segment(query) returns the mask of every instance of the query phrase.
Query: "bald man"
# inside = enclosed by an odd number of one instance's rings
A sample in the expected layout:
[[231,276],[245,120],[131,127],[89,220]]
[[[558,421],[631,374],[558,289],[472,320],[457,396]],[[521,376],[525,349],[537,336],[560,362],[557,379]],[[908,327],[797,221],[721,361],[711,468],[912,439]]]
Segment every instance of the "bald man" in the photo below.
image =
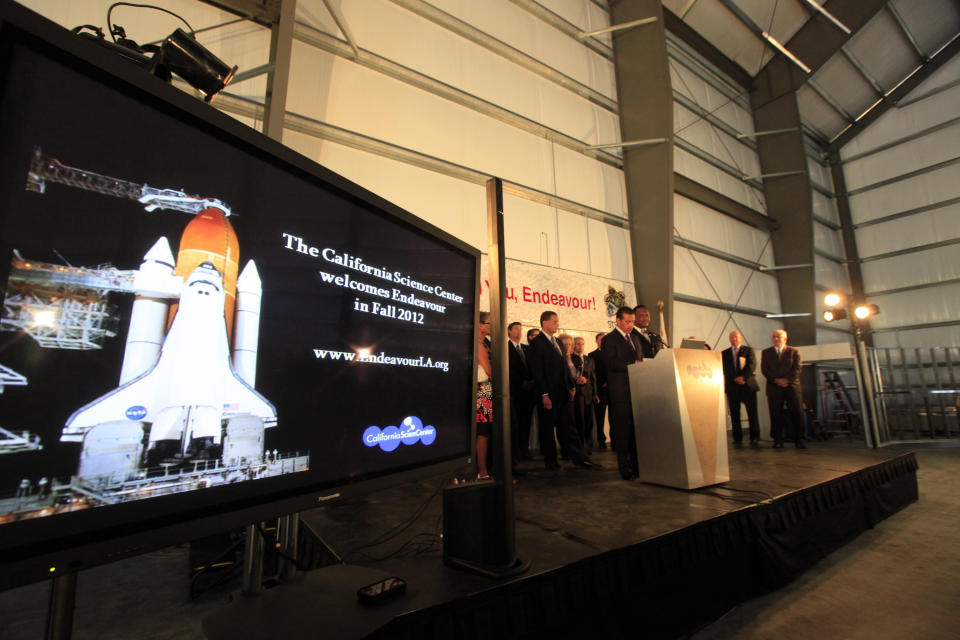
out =
[[771,337],[773,346],[764,349],[761,355],[761,369],[766,381],[766,388],[771,424],[771,431],[774,441],[774,448],[782,448],[784,436],[784,405],[793,423],[796,447],[802,449],[807,448],[803,441],[804,432],[800,376],[802,362],[798,351],[787,345],[787,332],[783,330],[775,330]]

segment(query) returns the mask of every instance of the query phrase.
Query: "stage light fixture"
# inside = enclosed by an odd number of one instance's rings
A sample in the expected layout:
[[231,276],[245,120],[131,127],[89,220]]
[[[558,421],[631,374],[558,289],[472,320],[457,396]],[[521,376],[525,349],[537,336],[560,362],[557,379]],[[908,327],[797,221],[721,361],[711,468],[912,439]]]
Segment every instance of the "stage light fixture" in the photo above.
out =
[[827,294],[824,298],[824,304],[829,307],[835,307],[841,303],[842,298],[839,294],[831,292]]
[[863,304],[857,306],[854,311],[854,315],[859,319],[863,320],[879,313],[879,307],[875,304]]
[[847,317],[847,312],[842,309],[833,309],[829,310],[826,310],[823,315],[825,321],[829,323],[830,322],[846,319]]
[[179,28],[162,42],[158,52],[154,54],[150,71],[156,75],[169,77],[169,73],[176,74],[205,96],[204,101],[208,102],[232,80],[238,68],[237,66],[230,67],[198,42],[188,33]]

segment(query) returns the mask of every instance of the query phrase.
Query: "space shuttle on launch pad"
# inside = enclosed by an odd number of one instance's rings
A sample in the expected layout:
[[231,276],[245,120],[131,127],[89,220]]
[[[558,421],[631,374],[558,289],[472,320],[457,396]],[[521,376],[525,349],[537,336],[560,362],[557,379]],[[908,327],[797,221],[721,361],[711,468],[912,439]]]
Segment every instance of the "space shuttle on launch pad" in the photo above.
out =
[[[139,269],[131,272],[133,281],[116,290],[135,294],[118,386],[73,412],[62,427],[60,441],[81,443],[79,467],[69,486],[77,485],[85,496],[97,495],[107,503],[307,470],[310,454],[265,452],[265,429],[278,425],[277,409],[255,389],[262,286],[255,262],[250,259],[238,277],[239,242],[229,219],[229,207],[217,200],[193,197],[179,191],[154,189],[63,165],[36,150],[26,189],[44,194],[48,181],[142,202],[149,211],[160,207],[194,214],[181,236],[175,259],[166,237],[160,237],[147,252]],[[21,260],[14,269],[26,286],[61,277],[60,269]],[[64,278],[83,270],[71,268]]]

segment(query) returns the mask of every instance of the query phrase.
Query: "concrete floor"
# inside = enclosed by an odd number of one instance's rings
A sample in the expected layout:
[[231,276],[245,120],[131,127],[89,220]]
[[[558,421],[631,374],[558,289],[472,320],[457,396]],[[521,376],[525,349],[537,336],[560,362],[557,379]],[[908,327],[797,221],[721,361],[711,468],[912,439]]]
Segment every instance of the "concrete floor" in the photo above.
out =
[[[875,640],[945,640],[960,637],[960,448],[917,448],[919,500],[835,552],[785,588],[740,605],[708,627],[693,635],[690,640],[760,639],[799,640],[833,638]],[[910,450],[901,444],[897,449]]]
[[[960,448],[902,446],[871,453],[859,443],[817,443],[805,452],[763,450],[734,452],[744,458],[756,456],[755,470],[776,482],[776,494],[790,489],[791,478],[781,465],[791,458],[812,476],[842,474],[838,461],[849,458],[889,457],[912,449],[917,451],[920,499],[817,564],[787,588],[741,605],[692,637],[696,640],[735,638],[859,638],[960,639],[960,625],[956,613],[960,599],[960,548],[956,543],[960,520]],[[680,526],[694,512],[714,513],[740,507],[707,495],[673,492],[618,480],[611,454],[605,451],[606,472],[569,471],[556,478],[535,472],[520,481],[525,490],[518,493],[518,549],[541,570],[623,544],[621,538],[640,539],[662,532],[655,528]],[[186,597],[189,579],[187,546],[169,548],[83,572],[79,581],[73,638],[152,638],[201,639],[200,620],[223,605],[239,581],[232,580],[190,602]],[[42,583],[0,593],[0,637],[10,640],[43,638],[49,584]],[[380,508],[406,516],[410,506],[391,503],[387,496],[373,496],[361,503],[315,513],[315,523],[335,548],[343,549],[365,519],[396,522],[402,518],[372,518]],[[564,495],[570,509],[589,506],[595,521],[584,523],[573,517],[560,517],[559,498]],[[439,500],[433,500],[417,525],[431,531],[438,524]],[[544,531],[550,532],[549,554],[533,554],[531,540],[543,541]],[[552,487],[556,496],[531,490],[542,484]],[[645,504],[659,513],[655,521],[639,507]],[[401,536],[381,547],[392,550],[407,536]],[[630,502],[630,517],[618,503],[623,500]],[[374,556],[381,548],[368,549]]]

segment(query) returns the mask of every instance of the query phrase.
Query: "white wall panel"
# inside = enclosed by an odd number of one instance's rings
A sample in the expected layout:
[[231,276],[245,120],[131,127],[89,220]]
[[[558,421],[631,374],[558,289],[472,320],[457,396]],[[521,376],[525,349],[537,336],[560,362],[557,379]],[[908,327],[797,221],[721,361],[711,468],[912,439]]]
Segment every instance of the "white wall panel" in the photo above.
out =
[[832,229],[818,222],[814,221],[814,247],[831,255],[836,256],[841,258],[845,256],[842,241],[841,231]]
[[755,151],[681,105],[675,102],[673,110],[674,114],[674,126],[678,136],[702,149],[714,157],[728,164],[736,167],[742,175],[757,175],[761,173],[758,155]]
[[431,0],[430,4],[464,21],[518,50],[609,97],[616,99],[613,63],[516,5],[506,0],[486,0],[482,3],[471,0]]
[[[708,83],[696,73],[673,59],[669,59],[669,66],[672,88],[674,92],[679,93],[690,99],[703,109],[740,132],[745,133],[753,133],[753,125],[752,116],[748,110]],[[707,74],[716,78],[715,74],[710,74],[706,69],[701,69],[702,73]],[[724,80],[716,80],[725,84]]]
[[837,289],[845,291],[849,290],[850,288],[845,267],[843,265],[817,255],[814,256],[815,276],[815,283],[833,289]]
[[716,211],[702,204],[679,195],[674,194],[674,222],[677,232],[682,238],[712,247],[750,261],[759,261],[762,266],[773,266],[772,243],[768,242],[767,233]]
[[590,273],[591,264],[589,256],[588,219],[583,216],[563,211],[558,209],[557,214],[558,242],[558,260],[560,268],[586,273]]
[[806,158],[809,176],[812,182],[824,189],[832,193],[833,187],[831,174],[829,168],[812,159],[809,156]]
[[891,214],[916,208],[953,198],[958,196],[957,185],[960,185],[960,165],[953,165],[938,170],[922,174],[913,178],[873,189],[849,197],[851,212],[854,224]]
[[[957,257],[958,247],[953,245],[945,247],[901,255],[874,261],[864,262],[861,266],[866,291],[878,291],[936,282],[960,277],[960,261]],[[931,295],[937,290],[930,289]]]
[[719,350],[729,347],[728,334],[735,330],[740,330],[744,337],[745,343],[749,344],[759,351],[771,345],[770,336],[773,330],[782,329],[782,323],[776,320],[762,318],[755,316],[735,313],[731,315],[726,311],[677,301],[674,305],[675,317],[673,323],[674,329],[670,345],[679,345],[682,339],[692,336],[706,340],[711,347]]
[[633,282],[632,261],[632,255],[628,229],[612,226],[596,220],[588,220],[591,267],[590,272],[594,275],[608,277],[623,281]]
[[878,329],[888,327],[952,321],[960,320],[960,283],[953,283],[934,288],[921,289],[882,296],[871,296],[869,300],[880,307],[881,313],[871,319],[871,326]]
[[329,169],[351,180],[449,233],[484,251],[487,245],[485,220],[486,212],[486,196],[484,187],[441,175],[406,164],[288,130],[284,137],[285,144]]
[[504,194],[504,240],[506,257],[549,266],[557,266],[557,248],[556,209],[528,200]]
[[[844,173],[847,189],[852,190],[890,178],[895,177],[949,160],[960,157],[960,121],[953,125],[926,136],[905,142],[896,146],[844,164]],[[954,116],[960,115],[960,109],[955,109]]]
[[770,275],[754,271],[720,259],[681,247],[674,247],[675,266],[674,281],[674,292],[709,300],[722,302],[775,313],[780,313],[780,304],[776,279]]
[[674,152],[674,170],[679,173],[730,198],[762,213],[766,213],[766,206],[761,192],[718,168],[683,150],[675,147]]
[[[593,2],[584,2],[580,0],[538,0],[540,4],[576,26],[583,31],[592,31],[609,26],[609,12]],[[601,42],[611,46],[611,34],[602,34],[595,37]]]
[[934,346],[960,345],[960,326],[952,326],[891,332],[875,333],[873,336],[875,347],[897,347],[902,346],[906,348],[936,345]]
[[[524,70],[502,57],[406,10],[387,0],[353,0],[339,5],[359,46],[400,64],[557,130],[590,143],[598,142],[587,136],[596,134],[598,118],[616,119],[616,115],[531,72]],[[298,19],[333,34],[339,34],[320,0],[299,0],[298,5]],[[582,46],[570,40],[573,46]]]
[[[906,135],[946,121],[958,116],[956,105],[960,103],[960,84],[919,102],[889,110],[842,148],[840,158],[846,158],[875,148],[901,138]],[[934,88],[945,86],[960,79],[960,58],[954,57],[904,98],[904,102],[929,91]]]
[[[553,192],[554,182],[550,142],[408,85],[309,46],[295,43],[287,105],[288,110],[352,131],[494,175],[548,192]],[[594,170],[583,182],[598,178],[600,162],[584,157]]]
[[839,216],[835,199],[827,197],[818,191],[812,189],[812,206],[813,214],[840,225]]
[[859,257],[864,258],[879,254],[954,238],[960,237],[960,202],[949,206],[874,225],[856,229],[856,237]]
[[829,329],[818,326],[816,329],[816,343],[818,344],[852,343],[852,336],[849,330],[835,329]]
[[[627,216],[624,176],[623,171],[602,163],[565,147],[553,144],[554,174],[545,184],[551,185],[549,189],[539,188],[555,193],[561,197],[623,217]],[[509,156],[514,152],[511,147],[502,147],[510,150]]]

